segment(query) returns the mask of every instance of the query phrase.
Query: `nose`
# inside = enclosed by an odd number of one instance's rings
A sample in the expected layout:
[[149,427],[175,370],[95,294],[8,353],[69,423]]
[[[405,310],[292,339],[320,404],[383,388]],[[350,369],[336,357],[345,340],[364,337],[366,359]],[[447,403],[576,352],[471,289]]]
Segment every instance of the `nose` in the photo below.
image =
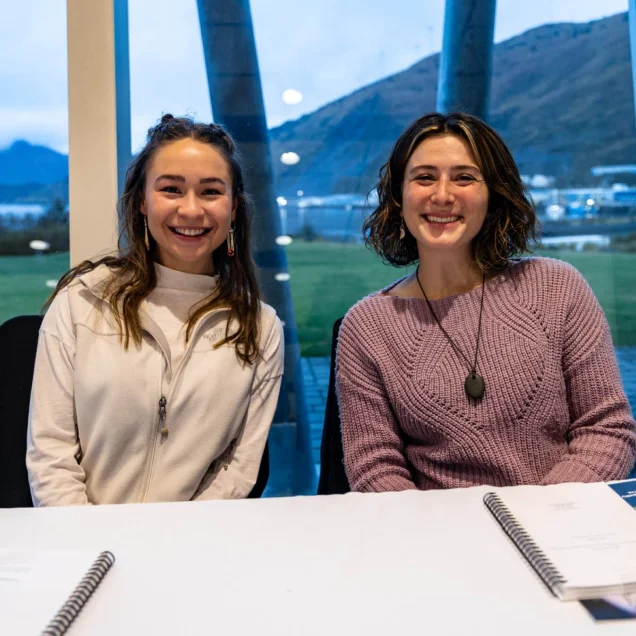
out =
[[200,203],[196,194],[193,190],[189,190],[181,200],[177,210],[177,215],[187,218],[194,218],[203,216],[203,208]]
[[435,185],[435,189],[432,196],[432,200],[440,206],[448,205],[454,202],[454,196],[450,188],[450,182],[448,178],[442,174]]

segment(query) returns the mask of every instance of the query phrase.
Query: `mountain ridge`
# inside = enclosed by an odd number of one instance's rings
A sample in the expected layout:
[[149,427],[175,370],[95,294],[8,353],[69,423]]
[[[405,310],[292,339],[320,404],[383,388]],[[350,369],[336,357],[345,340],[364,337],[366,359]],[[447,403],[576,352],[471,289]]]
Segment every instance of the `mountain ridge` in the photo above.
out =
[[[555,174],[563,186],[591,183],[590,169],[593,165],[631,163],[636,152],[636,139],[627,12],[586,23],[558,23],[542,25],[495,45],[493,64],[490,123],[503,137],[513,152],[522,173],[535,174],[540,173]],[[393,142],[408,123],[436,107],[439,54],[433,54],[402,71],[364,87],[297,120],[289,121],[270,131],[278,191],[288,197],[298,189],[310,194],[369,191],[375,184],[379,168],[387,158]],[[296,166],[285,166],[276,159],[285,151],[296,151],[302,159]],[[350,129],[342,127],[345,120]]]
[[[636,152],[636,134],[627,12],[586,23],[556,23],[539,26],[495,45],[493,64],[490,123],[508,143],[523,174],[554,174],[561,187],[595,183],[589,169],[595,165],[633,163]],[[378,172],[400,132],[414,119],[435,109],[440,53],[435,53],[397,73],[378,80],[294,120],[287,121],[270,131],[277,195],[294,196],[299,189],[309,196],[348,193],[364,194],[375,186]],[[18,141],[0,152],[0,201],[16,200],[30,202],[68,191],[68,157],[49,148]],[[279,159],[282,152],[297,152],[302,160],[294,166],[283,165]]]

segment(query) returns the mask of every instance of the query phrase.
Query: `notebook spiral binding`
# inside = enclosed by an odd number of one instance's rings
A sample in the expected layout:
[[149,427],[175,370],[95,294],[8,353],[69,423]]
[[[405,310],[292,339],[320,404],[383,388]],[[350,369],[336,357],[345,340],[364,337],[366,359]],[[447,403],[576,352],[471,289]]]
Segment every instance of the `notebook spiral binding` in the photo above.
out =
[[507,508],[497,494],[491,492],[484,495],[484,502],[503,529],[512,540],[554,595],[557,587],[567,582],[550,560],[546,556]]
[[91,567],[78,585],[64,605],[57,613],[42,633],[42,636],[63,636],[101,582],[105,575],[115,562],[115,556],[109,551],[104,551],[96,558]]

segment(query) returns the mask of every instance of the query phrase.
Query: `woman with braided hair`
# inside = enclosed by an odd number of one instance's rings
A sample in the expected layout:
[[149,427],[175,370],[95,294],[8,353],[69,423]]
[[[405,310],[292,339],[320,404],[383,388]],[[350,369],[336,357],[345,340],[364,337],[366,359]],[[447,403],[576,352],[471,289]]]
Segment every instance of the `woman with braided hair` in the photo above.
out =
[[283,328],[273,309],[261,302],[250,252],[249,201],[244,189],[242,172],[234,142],[220,126],[166,115],[148,132],[148,142],[130,165],[119,207],[122,228],[118,254],[80,263],[63,276],[49,302],[41,329],[35,367],[28,432],[27,464],[34,505],[68,505],[240,498],[247,496],[255,483],[278,396],[283,368]]

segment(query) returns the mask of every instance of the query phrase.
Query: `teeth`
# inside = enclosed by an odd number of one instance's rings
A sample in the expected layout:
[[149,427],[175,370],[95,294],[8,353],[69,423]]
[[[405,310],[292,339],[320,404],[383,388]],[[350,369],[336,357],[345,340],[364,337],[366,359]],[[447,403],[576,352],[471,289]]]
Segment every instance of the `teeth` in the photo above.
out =
[[457,221],[460,217],[456,216],[448,217],[444,217],[426,216],[426,217],[429,222],[442,223],[449,223]]
[[173,228],[176,233],[187,236],[197,236],[202,235],[205,231],[205,229],[189,229],[177,228]]

